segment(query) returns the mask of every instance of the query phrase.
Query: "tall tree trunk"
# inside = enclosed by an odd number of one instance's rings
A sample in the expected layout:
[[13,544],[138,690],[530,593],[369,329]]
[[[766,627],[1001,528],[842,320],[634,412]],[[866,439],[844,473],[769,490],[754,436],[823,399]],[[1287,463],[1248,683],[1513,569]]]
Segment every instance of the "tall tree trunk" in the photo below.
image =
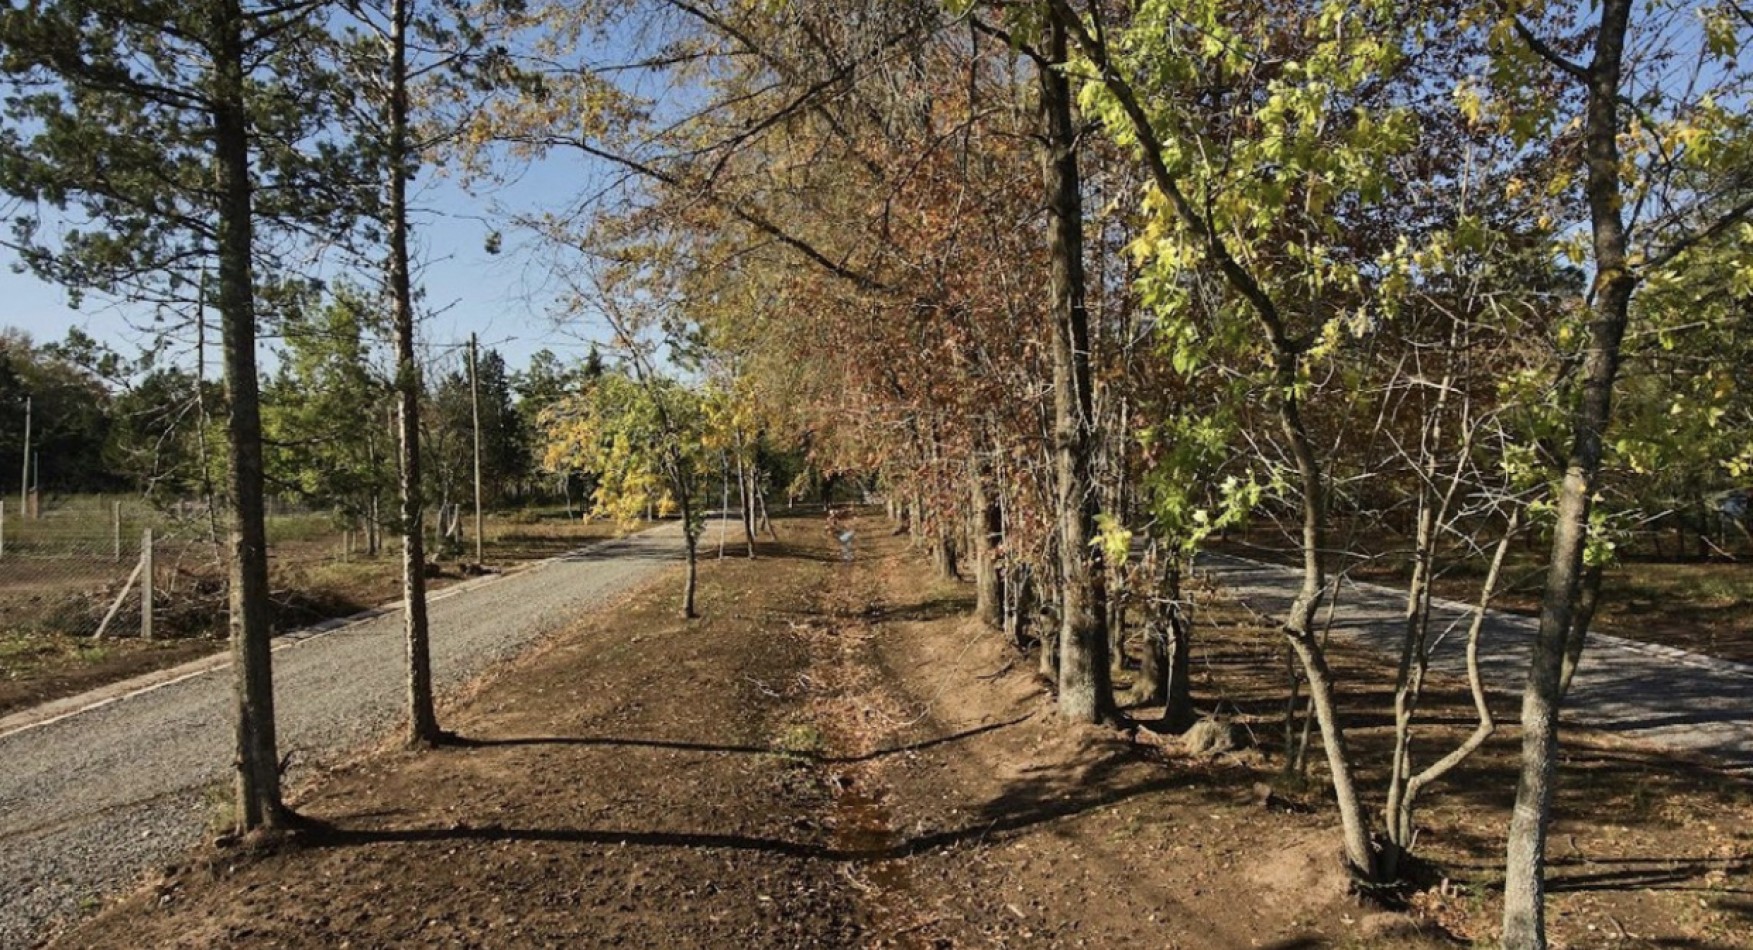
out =
[[1333,678],[1325,657],[1325,648],[1314,630],[1314,620],[1326,588],[1326,482],[1303,416],[1297,395],[1300,357],[1275,323],[1271,328],[1276,358],[1274,385],[1280,423],[1298,470],[1298,480],[1303,493],[1301,547],[1303,565],[1302,585],[1286,616],[1284,631],[1301,666],[1309,688],[1309,699],[1319,726],[1341,821],[1344,856],[1354,873],[1371,880],[1377,876],[1378,868],[1344,730],[1338,719]]
[[401,574],[407,678],[408,728],[405,740],[412,746],[430,746],[441,739],[434,704],[424,564],[422,492],[419,441],[420,370],[415,357],[414,320],[409,259],[406,184],[412,170],[408,134],[406,35],[410,0],[394,0],[391,10],[390,57],[389,161],[390,165],[388,234],[390,249],[389,272],[397,365],[396,380],[398,423],[400,526],[402,541]]
[[1101,568],[1089,543],[1095,531],[1091,474],[1092,383],[1089,366],[1089,336],[1083,261],[1083,218],[1075,125],[1069,83],[1063,71],[1067,58],[1067,34],[1059,18],[1050,18],[1046,66],[1038,70],[1048,146],[1044,171],[1049,210],[1050,295],[1053,329],[1054,425],[1057,522],[1060,528],[1061,618],[1058,707],[1062,718],[1077,722],[1117,721],[1120,717],[1112,693],[1104,612],[1097,577]]
[[1603,0],[1593,62],[1586,70],[1587,97],[1584,127],[1585,192],[1590,212],[1595,272],[1588,347],[1583,363],[1582,390],[1572,417],[1570,450],[1557,501],[1557,521],[1521,717],[1523,739],[1522,766],[1508,840],[1502,945],[1510,950],[1540,950],[1546,946],[1543,911],[1545,840],[1554,791],[1557,732],[1568,641],[1575,621],[1591,502],[1599,473],[1624,334],[1636,280],[1627,263],[1628,240],[1622,216],[1618,114],[1624,44],[1631,10],[1630,0]]
[[217,225],[218,307],[221,313],[225,377],[229,392],[228,419],[232,508],[230,520],[230,634],[237,708],[236,733],[238,812],[242,830],[285,828],[290,816],[281,795],[273,687],[262,441],[253,298],[253,209],[242,12],[236,0],[217,0],[212,7],[214,38],[214,143],[220,206]]
[[974,567],[976,586],[976,619],[990,629],[999,630],[1004,628],[1004,593],[999,564],[998,548],[1002,541],[1002,520],[998,504],[990,495],[985,467],[977,458],[970,466],[971,504],[970,536],[973,542]]
[[[1383,874],[1392,878],[1411,845],[1410,809],[1405,805],[1405,796],[1412,777],[1412,728],[1428,666],[1428,623],[1434,535],[1438,514],[1435,500],[1427,487],[1421,487],[1412,558],[1412,572],[1409,580],[1402,624],[1402,649],[1397,670],[1394,711],[1395,729],[1386,807],[1388,844],[1383,857]],[[1420,461],[1426,466],[1421,475],[1432,476],[1428,455]]]
[[1595,612],[1598,605],[1604,576],[1604,566],[1598,563],[1586,566],[1580,585],[1575,609],[1566,638],[1565,655],[1560,681],[1559,698],[1567,696],[1582,655]]
[[954,539],[949,525],[940,525],[933,533],[933,561],[936,572],[940,579],[953,581],[960,579],[959,565]]
[[751,559],[756,557],[755,491],[752,468],[739,454],[737,462],[737,469],[739,496],[739,505],[741,509],[741,521],[745,536],[747,557]]
[[1191,726],[1196,718],[1191,687],[1191,662],[1192,618],[1183,606],[1181,581],[1182,575],[1180,553],[1172,553],[1162,594],[1167,600],[1167,631],[1170,638],[1168,655],[1169,669],[1166,677],[1165,724],[1169,729],[1178,731]]
[[1108,575],[1104,599],[1104,626],[1107,631],[1110,677],[1119,677],[1125,673],[1126,651],[1128,635],[1125,606],[1128,594],[1122,577],[1111,571]]
[[1172,618],[1168,603],[1165,598],[1168,578],[1167,564],[1162,557],[1163,545],[1154,539],[1145,553],[1142,568],[1150,588],[1145,601],[1144,636],[1141,644],[1139,671],[1126,701],[1139,705],[1150,705],[1163,702],[1168,696],[1168,683],[1171,667],[1168,651],[1173,635],[1170,629]]
[[[683,478],[675,478],[674,482],[678,488],[679,505],[685,544],[686,567],[682,606],[683,619],[695,619],[699,616],[696,607],[697,579],[697,554],[700,531],[696,526],[692,508],[692,493],[687,491]],[[674,464],[677,472],[681,471],[681,463],[678,459]]]

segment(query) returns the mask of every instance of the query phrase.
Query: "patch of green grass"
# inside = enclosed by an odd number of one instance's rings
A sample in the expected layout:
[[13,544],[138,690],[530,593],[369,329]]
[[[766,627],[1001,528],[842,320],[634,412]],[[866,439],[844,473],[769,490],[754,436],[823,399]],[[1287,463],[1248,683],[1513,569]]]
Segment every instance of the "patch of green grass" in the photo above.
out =
[[202,796],[204,807],[207,813],[207,823],[210,834],[230,834],[237,831],[239,815],[234,787],[229,782],[221,782],[207,786],[203,791]]
[[802,761],[807,761],[819,758],[825,748],[825,738],[820,729],[812,724],[804,723],[794,723],[789,725],[773,740],[772,747],[774,752],[784,758]]
[[51,666],[66,667],[101,663],[114,653],[114,646],[108,642],[92,640],[83,636],[76,637],[58,634],[12,634],[0,639],[0,676],[11,679],[17,679]]
[[399,561],[384,558],[370,559],[358,555],[353,561],[320,563],[307,565],[302,572],[301,586],[316,590],[331,588],[353,589],[361,585],[368,585],[392,575],[395,568],[399,567]]
[[1695,604],[1709,604],[1715,606],[1731,606],[1748,603],[1753,597],[1753,572],[1742,565],[1698,564],[1630,564],[1620,567],[1622,587],[1628,595],[1648,599],[1673,599]]
[[29,658],[44,652],[46,648],[39,638],[15,635],[10,635],[0,640],[0,664]]
[[332,515],[321,513],[300,513],[270,516],[266,520],[266,529],[269,543],[293,541],[308,541],[331,537],[338,535],[335,519]]

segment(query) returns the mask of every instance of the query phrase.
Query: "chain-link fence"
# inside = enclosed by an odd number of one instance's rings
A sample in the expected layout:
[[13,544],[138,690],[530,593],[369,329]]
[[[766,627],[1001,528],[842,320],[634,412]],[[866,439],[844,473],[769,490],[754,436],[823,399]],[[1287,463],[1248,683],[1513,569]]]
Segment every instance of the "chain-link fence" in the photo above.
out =
[[142,633],[142,537],[164,519],[137,502],[91,497],[54,503],[6,499],[0,506],[0,626],[13,635],[93,635],[110,619],[105,634],[136,635]]
[[[186,502],[157,506],[132,498],[78,496],[24,504],[17,497],[0,502],[0,630],[12,636],[113,637],[185,636],[216,632],[223,625],[226,588],[219,526],[204,503]],[[282,503],[272,505],[270,519],[286,548],[301,557],[338,560],[347,558],[352,537],[336,527],[332,515]]]
[[[15,493],[0,503],[0,714],[217,650],[227,633],[228,587],[224,516],[195,501],[155,505],[131,496],[45,496],[38,509],[25,514]],[[285,498],[268,503],[269,620],[277,631],[294,630],[390,602],[401,590],[400,542],[382,519],[345,518],[330,510],[313,510]],[[530,509],[487,519],[483,564],[475,563],[472,525],[455,503],[434,507],[428,516],[427,578],[433,588],[509,564],[555,556],[617,533],[613,522],[581,520],[565,512]]]

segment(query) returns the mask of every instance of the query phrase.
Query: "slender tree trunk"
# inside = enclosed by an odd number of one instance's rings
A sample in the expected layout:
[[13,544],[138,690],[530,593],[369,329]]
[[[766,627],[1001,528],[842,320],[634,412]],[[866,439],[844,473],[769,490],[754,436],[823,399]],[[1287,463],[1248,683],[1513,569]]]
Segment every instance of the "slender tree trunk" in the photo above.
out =
[[779,537],[771,518],[765,502],[765,493],[758,484],[754,497],[759,514],[759,521],[775,544],[779,543]]
[[1171,555],[1164,592],[1167,602],[1168,633],[1170,637],[1169,650],[1169,668],[1166,680],[1165,723],[1169,729],[1178,731],[1190,727],[1196,719],[1191,686],[1191,664],[1192,618],[1183,605],[1181,582],[1182,574],[1179,553]]
[[1163,623],[1164,618],[1154,616],[1145,621],[1143,638],[1140,645],[1138,674],[1126,701],[1138,705],[1153,705],[1164,701],[1167,695],[1167,679],[1170,669],[1168,651],[1172,636]]
[[944,525],[933,533],[933,561],[936,572],[940,579],[953,581],[960,579],[959,566],[955,543],[948,526]]
[[1061,619],[1058,705],[1061,716],[1069,721],[1094,723],[1121,719],[1112,693],[1104,612],[1097,576],[1102,568],[1089,543],[1095,531],[1091,472],[1092,384],[1089,365],[1089,335],[1083,262],[1083,217],[1075,124],[1069,83],[1062,70],[1067,60],[1067,37],[1063,24],[1054,17],[1048,25],[1047,65],[1039,74],[1048,150],[1044,167],[1049,208],[1050,293],[1053,322],[1054,429],[1057,519],[1060,527]]
[[692,516],[692,502],[688,493],[682,492],[680,502],[682,523],[685,543],[686,565],[682,609],[683,619],[695,619],[699,616],[696,607],[697,579],[697,555],[699,532],[694,526],[694,520]]
[[1599,564],[1586,566],[1579,588],[1577,603],[1566,637],[1565,652],[1560,684],[1559,695],[1561,699],[1567,696],[1581,658],[1599,599],[1603,581],[1604,567]]
[[[1437,518],[1435,501],[1427,488],[1421,488],[1413,551],[1412,573],[1408,583],[1402,630],[1402,649],[1397,672],[1394,712],[1395,729],[1386,807],[1388,847],[1383,856],[1383,875],[1391,877],[1396,873],[1401,857],[1410,846],[1410,822],[1398,820],[1410,812],[1404,805],[1404,796],[1412,776],[1411,745],[1413,721],[1420,699],[1427,666],[1429,592],[1434,529]],[[1422,474],[1428,477],[1433,474],[1427,466]]]
[[1387,875],[1392,876],[1398,872],[1397,863],[1409,849],[1414,835],[1414,809],[1422,789],[1442,778],[1476,752],[1495,730],[1495,720],[1491,712],[1479,664],[1479,647],[1485,617],[1497,589],[1505,557],[1519,525],[1520,512],[1515,510],[1511,515],[1481,587],[1480,597],[1469,629],[1466,650],[1466,662],[1470,689],[1478,721],[1474,731],[1457,747],[1421,772],[1408,778],[1396,804],[1391,806],[1386,817],[1393,848],[1388,853]]
[[755,491],[752,467],[739,455],[737,466],[742,525],[745,533],[747,557],[751,559],[756,557]]
[[1297,391],[1299,359],[1283,340],[1274,340],[1277,357],[1275,385],[1281,426],[1295,461],[1303,494],[1301,551],[1303,563],[1302,586],[1286,617],[1285,632],[1302,667],[1326,753],[1330,778],[1341,817],[1344,854],[1354,873],[1373,880],[1379,873],[1343,727],[1339,722],[1332,675],[1325,658],[1325,648],[1314,632],[1314,619],[1325,589],[1326,523],[1325,480],[1305,423],[1302,419]]
[[1168,652],[1173,635],[1169,628],[1171,620],[1170,610],[1165,598],[1168,575],[1162,557],[1162,545],[1154,539],[1145,554],[1142,567],[1150,587],[1146,601],[1146,609],[1138,675],[1127,698],[1128,702],[1140,705],[1153,705],[1164,701],[1168,694],[1168,680],[1171,665]]
[[218,308],[221,314],[225,376],[229,393],[228,420],[232,509],[230,521],[230,633],[237,707],[236,738],[239,818],[242,830],[285,828],[291,816],[281,797],[273,687],[263,463],[252,268],[253,209],[248,118],[245,102],[244,16],[236,0],[219,0],[212,6],[215,47],[214,142],[220,207],[218,219]]
[[1627,267],[1627,237],[1622,217],[1618,114],[1623,50],[1631,9],[1630,0],[1603,0],[1593,62],[1588,69],[1584,140],[1587,198],[1590,210],[1595,274],[1588,347],[1583,363],[1582,390],[1572,417],[1570,450],[1557,501],[1557,519],[1537,634],[1521,714],[1523,738],[1522,767],[1509,832],[1502,945],[1510,950],[1539,950],[1546,946],[1544,919],[1544,866],[1546,835],[1554,791],[1558,720],[1563,691],[1567,644],[1576,621],[1588,520],[1601,462],[1623,339],[1636,280]]
[[1120,586],[1111,582],[1106,591],[1104,625],[1108,633],[1110,679],[1122,677],[1126,670],[1128,629],[1125,624],[1124,591]]
[[422,488],[419,444],[420,374],[415,354],[415,332],[409,257],[406,188],[412,158],[408,142],[408,98],[406,84],[406,30],[409,17],[408,0],[393,0],[391,11],[390,57],[389,200],[388,236],[390,248],[389,273],[397,366],[396,377],[399,472],[400,530],[402,539],[401,576],[407,680],[408,728],[405,741],[412,746],[429,746],[441,740],[434,704],[424,561]]
[[[473,467],[474,535],[475,565],[484,564],[483,479],[483,442],[481,420],[478,369],[478,335],[471,332],[468,349],[468,365],[473,443]],[[397,0],[398,5],[408,0]],[[460,527],[460,511],[458,517]]]
[[973,541],[974,566],[976,586],[976,618],[990,629],[999,630],[1004,628],[1004,593],[999,564],[998,548],[1002,541],[1002,522],[998,504],[990,498],[984,466],[977,460],[970,466],[971,510],[970,535]]
[[1060,655],[1059,642],[1063,627],[1058,616],[1045,616],[1046,610],[1050,605],[1061,603],[1059,594],[1060,566],[1057,549],[1058,539],[1053,537],[1049,543],[1045,558],[1041,564],[1034,565],[1023,591],[1028,595],[1025,622],[1035,630],[1035,639],[1040,647],[1039,672],[1057,691],[1060,671]]

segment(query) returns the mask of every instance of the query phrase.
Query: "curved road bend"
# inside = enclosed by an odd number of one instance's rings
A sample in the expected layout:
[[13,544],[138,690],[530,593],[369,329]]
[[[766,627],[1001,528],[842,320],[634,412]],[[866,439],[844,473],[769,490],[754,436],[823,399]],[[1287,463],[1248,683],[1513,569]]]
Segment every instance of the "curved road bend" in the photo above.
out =
[[[197,674],[38,725],[17,726],[29,713],[0,726],[0,948],[30,946],[52,919],[82,910],[101,896],[131,884],[150,868],[179,859],[206,831],[214,807],[206,790],[229,777],[233,737],[231,668],[223,662]],[[680,532],[671,525],[582,549],[524,571],[436,594],[430,608],[436,685],[442,695],[588,610],[644,582],[681,557]],[[303,764],[372,741],[401,721],[403,705],[403,643],[400,611],[390,612],[278,646],[274,659],[279,744]]]
[[[1753,774],[1753,666],[1592,632],[1563,708],[1563,720],[1609,731],[1655,746],[1701,754],[1740,774]],[[1398,657],[1404,613],[1405,592],[1373,584],[1347,583],[1341,590],[1332,631]],[[1301,582],[1297,569],[1217,554],[1201,554],[1198,569],[1243,602],[1267,616],[1280,616],[1288,609]],[[1481,635],[1481,672],[1488,689],[1519,696],[1526,681],[1537,620],[1493,610]],[[1432,669],[1465,677],[1465,638],[1473,607],[1433,597],[1432,636],[1442,635],[1432,653]],[[1494,708],[1494,714],[1515,716],[1516,708]]]

